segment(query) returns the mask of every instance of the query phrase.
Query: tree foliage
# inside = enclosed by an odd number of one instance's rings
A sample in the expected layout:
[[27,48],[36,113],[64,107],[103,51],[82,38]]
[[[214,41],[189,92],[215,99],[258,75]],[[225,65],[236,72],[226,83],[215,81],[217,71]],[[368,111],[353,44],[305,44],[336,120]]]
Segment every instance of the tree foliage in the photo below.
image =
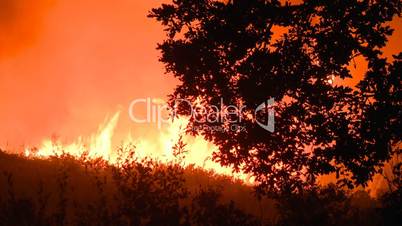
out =
[[[176,99],[185,99],[198,106],[219,106],[222,100],[227,105],[232,104],[243,105],[239,129],[207,129],[218,126],[227,128],[227,122],[202,120],[192,117],[188,129],[195,135],[200,134],[218,146],[219,150],[214,155],[215,160],[254,175],[259,183],[262,192],[299,191],[313,183],[318,176],[333,173],[338,175],[339,183],[350,186],[365,185],[394,151],[393,147],[400,141],[401,131],[400,117],[401,113],[401,75],[402,55],[395,56],[392,63],[382,56],[382,50],[393,30],[387,23],[400,14],[402,6],[400,0],[305,0],[298,5],[276,0],[236,0],[226,1],[204,0],[175,0],[152,10],[148,16],[161,22],[167,34],[167,38],[157,46],[162,55],[160,60],[165,64],[166,70],[180,81],[170,99],[170,103],[180,115],[191,115],[188,105],[177,105]],[[354,87],[333,83],[329,79],[341,80],[352,77],[349,67],[356,57],[363,57],[368,63],[368,69],[358,85]],[[258,126],[255,121],[265,119],[268,110],[254,114],[254,109],[269,98],[275,98],[275,132],[271,133]],[[202,112],[196,116],[205,119],[207,112]]]

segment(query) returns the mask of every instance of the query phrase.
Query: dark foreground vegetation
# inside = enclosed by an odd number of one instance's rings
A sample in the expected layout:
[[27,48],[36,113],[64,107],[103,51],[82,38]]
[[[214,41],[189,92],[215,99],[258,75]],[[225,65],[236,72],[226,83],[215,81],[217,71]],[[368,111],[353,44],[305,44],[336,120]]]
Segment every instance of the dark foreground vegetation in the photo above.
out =
[[364,191],[350,192],[338,189],[333,185],[304,191],[299,194],[286,195],[275,199],[259,198],[253,192],[252,188],[237,181],[192,167],[182,167],[180,161],[164,164],[151,160],[122,160],[120,166],[111,166],[100,160],[90,160],[86,159],[76,160],[66,155],[61,157],[44,160],[35,160],[0,152],[0,225],[4,226],[91,225],[231,225],[321,225],[402,225],[401,219],[401,191],[400,187],[376,199],[372,198]]

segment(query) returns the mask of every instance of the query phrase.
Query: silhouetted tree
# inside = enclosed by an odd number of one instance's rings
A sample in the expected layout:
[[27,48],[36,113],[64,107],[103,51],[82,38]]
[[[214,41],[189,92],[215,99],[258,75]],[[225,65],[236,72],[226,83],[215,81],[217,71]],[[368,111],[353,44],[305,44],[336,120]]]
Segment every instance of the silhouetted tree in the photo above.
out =
[[[221,110],[214,119],[225,117],[230,120],[211,120],[210,111],[199,110],[191,119],[188,129],[191,134],[200,134],[220,148],[214,155],[214,159],[225,165],[229,165],[254,175],[259,183],[262,192],[299,191],[313,184],[317,176],[337,172],[339,183],[350,187],[366,183],[392,154],[392,146],[400,142],[401,130],[400,118],[401,112],[401,55],[395,57],[393,64],[387,63],[381,52],[393,30],[386,23],[401,14],[401,0],[372,1],[368,0],[306,0],[296,5],[277,0],[235,0],[225,1],[203,0],[175,0],[152,10],[148,16],[161,22],[168,36],[157,48],[162,52],[161,61],[166,65],[166,70],[181,82],[170,97],[170,103],[180,115],[191,115],[191,108],[185,103],[178,104],[177,99],[185,99],[193,105],[212,110],[207,106],[220,106],[222,101],[227,106],[231,104],[244,106],[235,123],[239,126],[233,129],[228,122],[236,121],[236,115]],[[350,87],[334,83],[333,79],[343,79],[352,77],[348,67],[358,55],[368,62],[368,71],[356,87]],[[275,109],[275,132],[271,133],[258,126],[257,121],[265,123],[270,109]],[[256,114],[255,109],[270,98],[275,98],[276,103],[272,106],[267,106]]]

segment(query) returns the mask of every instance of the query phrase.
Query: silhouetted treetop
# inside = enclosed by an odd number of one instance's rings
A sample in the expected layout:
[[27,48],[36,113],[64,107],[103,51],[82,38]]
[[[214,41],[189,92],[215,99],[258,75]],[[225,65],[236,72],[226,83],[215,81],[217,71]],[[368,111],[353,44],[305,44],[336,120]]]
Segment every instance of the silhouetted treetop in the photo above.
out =
[[[149,16],[161,22],[168,36],[158,47],[162,54],[161,59],[168,73],[176,77],[181,82],[170,97],[170,104],[176,108],[179,115],[191,115],[191,110],[187,104],[177,104],[176,99],[185,99],[198,106],[220,106],[222,100],[225,105],[242,105],[241,120],[236,121],[237,129],[232,129],[226,120],[208,120],[208,112],[200,112],[190,119],[189,132],[202,135],[220,148],[213,157],[224,165],[229,165],[255,175],[263,192],[297,191],[314,183],[317,176],[336,172],[339,177],[339,182],[349,186],[365,184],[394,151],[395,143],[400,142],[401,132],[400,118],[401,112],[401,54],[394,57],[393,63],[387,63],[381,52],[393,30],[388,24],[395,16],[400,16],[402,6],[400,0],[306,0],[299,4],[289,4],[282,1],[246,0],[218,1],[208,0],[175,0],[169,4],[163,4],[150,12]],[[368,70],[356,87],[349,87],[337,81],[352,77],[349,67],[355,57],[363,57],[368,63]],[[271,109],[275,110],[275,132],[271,133],[258,125],[257,121],[266,123],[267,115]],[[261,110],[255,115],[255,109],[270,98],[276,99],[274,105]]]

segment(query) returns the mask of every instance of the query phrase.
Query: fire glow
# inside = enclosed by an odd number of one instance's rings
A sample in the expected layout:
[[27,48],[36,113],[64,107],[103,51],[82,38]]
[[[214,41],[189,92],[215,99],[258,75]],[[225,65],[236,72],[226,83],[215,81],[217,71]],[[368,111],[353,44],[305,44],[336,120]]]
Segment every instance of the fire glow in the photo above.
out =
[[[99,125],[97,133],[92,134],[89,138],[78,137],[75,142],[65,144],[58,140],[48,138],[44,140],[39,148],[25,148],[24,153],[25,157],[32,159],[47,159],[53,157],[58,157],[66,154],[78,160],[84,155],[89,159],[100,159],[104,160],[110,164],[115,165],[119,163],[119,158],[129,158],[128,153],[118,153],[113,146],[112,139],[120,117],[120,112],[116,112],[112,117],[105,120],[105,123]],[[135,149],[135,158],[139,160],[149,158],[164,163],[168,163],[174,161],[176,157],[173,152],[175,146],[184,132],[183,129],[188,125],[188,120],[184,118],[179,118],[168,124],[165,129],[160,131],[153,140],[147,139],[134,140],[129,133],[126,139],[122,141],[121,148],[133,146]],[[235,179],[239,179],[248,184],[253,183],[252,177],[243,173],[234,173],[231,168],[222,166],[212,160],[212,153],[216,148],[200,137],[183,136],[183,140],[186,145],[182,163],[184,167],[192,165],[217,174],[229,176]],[[162,150],[158,150],[160,146]]]

